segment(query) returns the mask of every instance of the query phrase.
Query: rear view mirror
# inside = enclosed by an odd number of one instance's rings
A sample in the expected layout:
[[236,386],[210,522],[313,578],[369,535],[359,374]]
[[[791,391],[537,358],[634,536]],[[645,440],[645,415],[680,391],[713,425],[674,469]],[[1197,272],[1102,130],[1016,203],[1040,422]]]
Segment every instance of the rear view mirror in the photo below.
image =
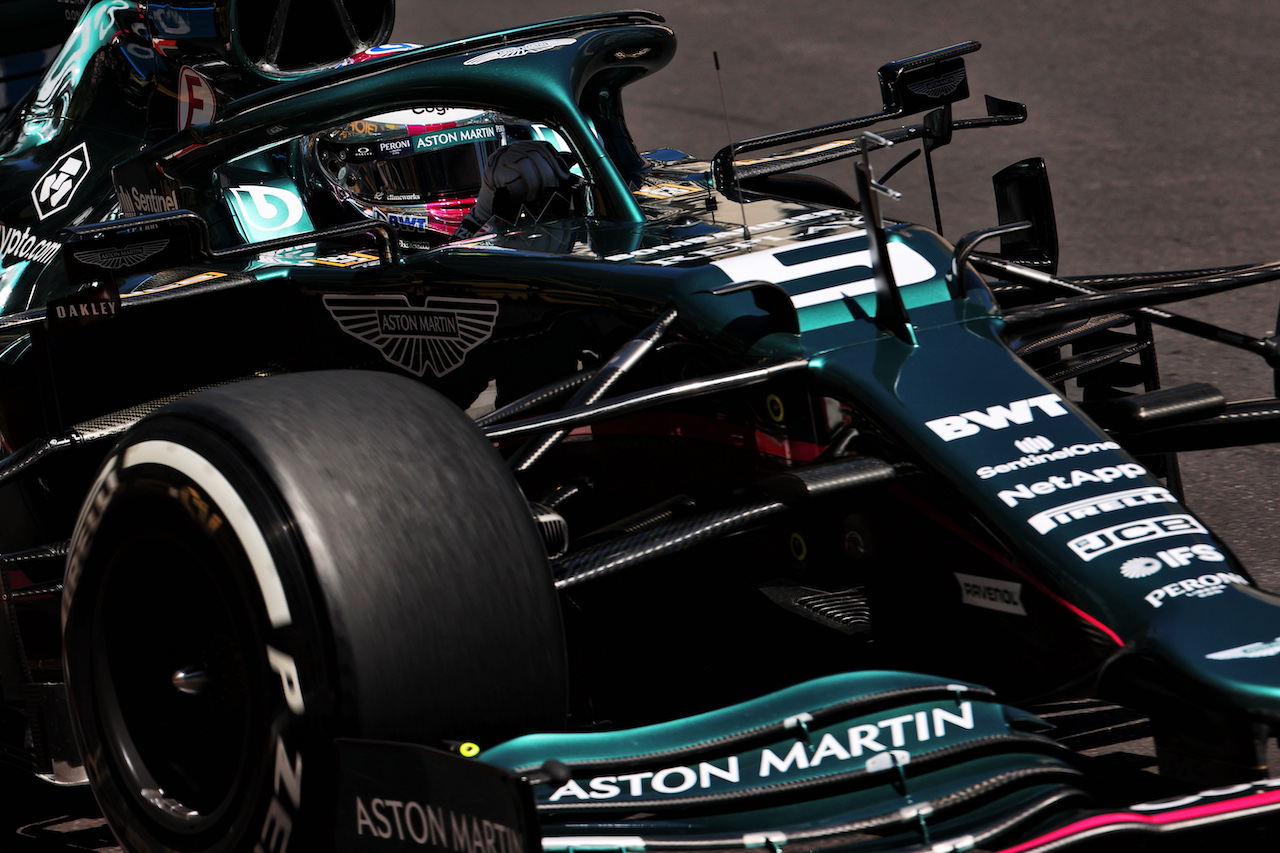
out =
[[319,3],[308,0],[229,0],[229,37],[236,54],[250,67],[271,79],[282,79],[332,66],[344,59],[388,40],[394,21],[394,0],[334,0]]
[[1029,221],[1033,227],[1001,237],[1000,257],[1012,262],[1042,270],[1052,275],[1056,273],[1058,260],[1058,242],[1054,210],[1050,185],[1044,160],[1037,157],[1014,163],[992,177],[997,207],[998,220],[1001,225],[1022,221]]

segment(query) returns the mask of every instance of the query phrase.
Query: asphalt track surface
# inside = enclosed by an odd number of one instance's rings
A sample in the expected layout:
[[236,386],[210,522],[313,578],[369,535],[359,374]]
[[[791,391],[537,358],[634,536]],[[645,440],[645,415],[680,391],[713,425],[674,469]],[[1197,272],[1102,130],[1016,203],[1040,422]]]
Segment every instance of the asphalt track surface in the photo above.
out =
[[[960,134],[935,157],[944,229],[949,238],[996,223],[989,177],[1005,165],[1029,156],[1045,157],[1054,186],[1063,274],[1189,269],[1280,259],[1280,162],[1275,151],[1279,136],[1280,20],[1273,4],[1233,2],[1114,3],[1110,2],[854,2],[850,0],[790,0],[786,3],[654,0],[650,7],[666,16],[681,44],[669,67],[625,90],[628,126],[641,148],[673,147],[708,157],[728,141],[875,112],[881,105],[875,70],[884,63],[973,38],[983,49],[967,58],[972,99],[957,106],[957,117],[982,114],[982,93],[1027,103],[1030,115],[1025,125]],[[1278,484],[1280,480],[1280,444],[1183,455],[1188,504],[1229,543],[1263,586],[1280,592]],[[468,1],[398,0],[395,40],[429,43],[539,20],[612,8],[603,0]],[[1209,380],[1234,400],[1271,395],[1273,373],[1255,357],[1173,333],[1156,331],[1165,385]],[[70,802],[44,793],[25,812],[21,834],[0,831],[0,850],[108,850],[112,843],[85,796]],[[1072,735],[1076,745],[1136,766],[1144,763],[1141,723],[1119,712],[1068,704],[1058,709],[1059,722],[1093,716]],[[1179,312],[1255,335],[1274,330],[1280,286],[1269,284],[1179,306]],[[885,213],[927,223],[932,215],[919,161],[892,182],[906,197]],[[723,100],[711,56],[720,57]],[[838,181],[847,177],[838,168],[824,173]]]
[[[1053,185],[1064,275],[1203,268],[1280,259],[1280,157],[1280,50],[1280,19],[1274,4],[1233,2],[1010,2],[791,0],[783,3],[652,0],[680,39],[676,56],[664,70],[624,90],[627,124],[641,149],[672,147],[709,158],[732,137],[741,139],[880,111],[877,69],[883,63],[972,39],[983,48],[966,58],[971,98],[955,107],[956,117],[983,115],[983,93],[1027,104],[1030,118],[1022,125],[956,134],[952,145],[934,154],[944,232],[950,238],[997,224],[989,176],[1025,156],[1044,156]],[[1263,586],[1280,592],[1280,444],[1182,455],[1188,503],[1230,545]],[[398,0],[396,39],[430,43],[506,26],[612,8],[597,0],[476,0],[455,4]],[[1272,395],[1273,372],[1257,357],[1173,332],[1156,331],[1165,386],[1206,380],[1235,400]],[[1256,336],[1275,329],[1280,284],[1266,284],[1173,308],[1191,316]],[[920,160],[891,181],[905,199],[883,206],[887,216],[928,223],[933,216]],[[852,165],[826,168],[825,175],[851,187]],[[723,94],[718,84],[712,52],[719,56]],[[881,156],[881,171],[898,158]]]

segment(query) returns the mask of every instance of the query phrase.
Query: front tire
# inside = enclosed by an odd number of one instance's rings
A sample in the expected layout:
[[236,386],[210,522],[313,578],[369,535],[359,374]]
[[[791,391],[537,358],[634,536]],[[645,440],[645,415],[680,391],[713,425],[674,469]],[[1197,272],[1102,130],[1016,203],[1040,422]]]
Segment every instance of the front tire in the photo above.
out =
[[299,835],[321,847],[330,833],[334,736],[410,741],[445,747],[465,740],[487,745],[518,734],[561,727],[566,703],[563,637],[549,569],[526,503],[502,460],[464,415],[435,392],[391,374],[331,371],[245,382],[180,401],[142,422],[111,452],[83,508],[72,542],[64,600],[64,649],[75,722],[91,783],[104,813],[126,847],[137,852],[300,848]]

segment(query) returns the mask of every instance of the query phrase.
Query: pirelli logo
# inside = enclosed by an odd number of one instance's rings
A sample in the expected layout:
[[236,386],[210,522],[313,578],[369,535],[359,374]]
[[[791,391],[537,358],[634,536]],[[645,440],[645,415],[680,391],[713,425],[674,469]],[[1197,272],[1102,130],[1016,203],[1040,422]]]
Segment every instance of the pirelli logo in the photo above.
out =
[[1176,503],[1176,498],[1163,487],[1143,487],[1073,502],[1043,511],[1031,517],[1028,522],[1038,533],[1045,534],[1060,526],[1113,511],[1152,505]]

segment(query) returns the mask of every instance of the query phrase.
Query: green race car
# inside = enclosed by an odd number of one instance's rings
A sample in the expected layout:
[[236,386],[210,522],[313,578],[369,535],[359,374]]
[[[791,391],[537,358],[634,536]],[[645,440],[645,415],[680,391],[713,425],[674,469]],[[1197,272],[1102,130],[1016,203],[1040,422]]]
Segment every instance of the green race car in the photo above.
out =
[[[1022,160],[995,174],[998,224],[950,243],[932,226],[884,219],[879,203],[908,143],[927,160],[957,132],[1019,124],[1023,105],[987,96],[984,115],[958,118],[972,41],[882,66],[882,107],[862,117],[731,144],[708,160],[669,149],[638,152],[624,122],[624,87],[666,65],[677,41],[659,14],[633,10],[570,18],[429,46],[389,45],[392,2],[301,6],[209,0],[182,5],[90,0],[0,125],[0,558],[7,639],[0,647],[6,758],[57,784],[89,784],[120,843],[134,851],[438,848],[457,851],[698,849],[1049,850],[1117,833],[1178,833],[1211,823],[1245,827],[1280,806],[1264,754],[1280,712],[1280,608],[1182,500],[1177,451],[1270,441],[1280,414],[1276,399],[1230,404],[1209,384],[1162,388],[1153,357],[1153,324],[1211,338],[1280,364],[1276,342],[1211,327],[1156,306],[1280,278],[1277,265],[1087,280],[1059,278],[1051,192],[1043,160]],[[1014,706],[1082,695],[1126,706],[1149,719],[1161,775],[1116,779],[1054,740],[1043,720]],[[854,180],[848,189],[801,171],[847,157]]]

